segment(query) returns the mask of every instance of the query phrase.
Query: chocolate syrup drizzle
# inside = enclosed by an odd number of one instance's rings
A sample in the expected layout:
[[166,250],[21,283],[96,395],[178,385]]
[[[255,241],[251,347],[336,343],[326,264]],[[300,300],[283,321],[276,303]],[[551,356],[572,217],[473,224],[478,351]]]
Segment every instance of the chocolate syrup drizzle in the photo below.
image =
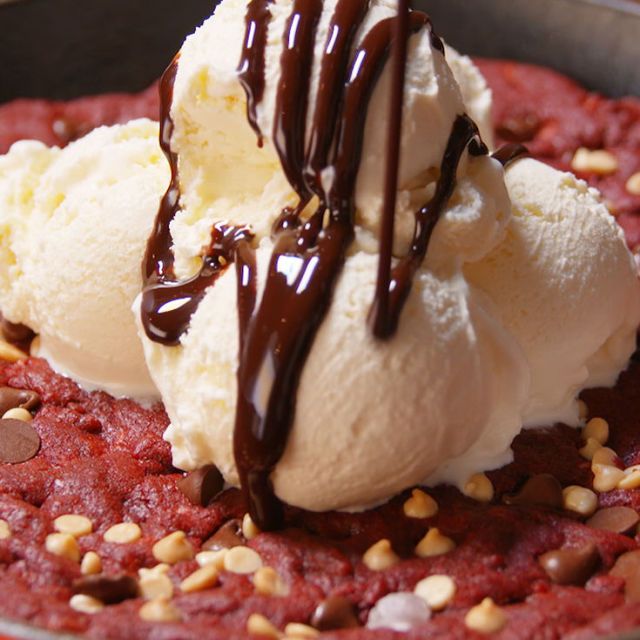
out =
[[[309,89],[317,27],[323,8],[323,0],[295,0],[284,31],[273,138],[284,172],[300,200],[296,208],[285,208],[273,226],[273,247],[262,297],[258,303],[255,255],[248,228],[216,225],[199,273],[184,282],[175,279],[169,224],[179,210],[178,163],[169,143],[173,132],[170,110],[178,59],[169,68],[162,79],[161,145],[171,165],[172,181],[163,200],[145,256],[142,320],[149,339],[166,344],[178,344],[206,290],[231,263],[235,263],[238,283],[239,343],[238,393],[234,437],[235,460],[251,516],[262,529],[276,528],[282,523],[282,506],[274,494],[269,477],[284,451],[295,414],[297,387],[315,336],[327,312],[355,231],[355,185],[360,164],[369,102],[386,63],[392,55],[391,113],[378,282],[369,318],[374,335],[387,339],[395,332],[415,274],[425,258],[431,234],[454,189],[458,164],[467,148],[473,156],[488,153],[471,118],[458,116],[446,148],[434,197],[417,212],[414,237],[408,254],[393,264],[392,250],[400,149],[402,111],[409,36],[427,27],[434,47],[443,54],[444,48],[425,14],[411,10],[409,0],[399,0],[398,16],[378,22],[355,48],[355,37],[369,9],[369,0],[339,0],[331,20],[321,62],[319,88],[308,137],[306,131]],[[272,0],[252,0],[247,7],[245,38],[238,73],[247,97],[247,117],[261,144],[262,135],[257,122],[257,110],[265,91],[265,52]],[[321,176],[330,168],[334,177],[327,186]]]

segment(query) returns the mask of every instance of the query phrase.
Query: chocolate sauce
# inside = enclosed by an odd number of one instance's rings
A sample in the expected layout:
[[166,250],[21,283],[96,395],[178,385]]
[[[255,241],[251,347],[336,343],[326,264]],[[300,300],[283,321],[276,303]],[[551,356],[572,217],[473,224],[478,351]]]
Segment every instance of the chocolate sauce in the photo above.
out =
[[269,6],[274,0],[251,0],[248,5],[245,21],[246,28],[242,54],[238,70],[238,77],[245,91],[247,100],[247,117],[251,126],[258,136],[258,146],[262,148],[263,138],[257,120],[257,107],[263,98],[265,86],[265,53],[267,41],[267,29],[271,16]]
[[[375,335],[388,338],[395,330],[414,275],[424,259],[432,231],[454,189],[458,162],[467,148],[475,155],[487,152],[471,119],[458,116],[445,154],[434,198],[416,213],[416,232],[409,254],[391,269],[393,233],[408,38],[428,26],[434,48],[444,51],[425,14],[411,10],[408,0],[400,0],[398,16],[378,22],[354,48],[355,36],[369,8],[368,0],[339,0],[331,20],[321,63],[319,88],[308,138],[306,129],[316,33],[323,7],[323,0],[295,0],[284,31],[273,138],[285,174],[300,200],[296,208],[285,208],[273,227],[273,247],[262,297],[257,301],[256,261],[248,228],[216,225],[199,273],[188,281],[178,281],[174,273],[169,224],[179,209],[177,158],[169,146],[173,128],[170,110],[177,60],[168,69],[161,84],[162,98],[161,144],[171,166],[172,182],[163,200],[145,258],[142,318],[148,338],[166,344],[177,344],[206,291],[230,263],[235,262],[238,285],[239,341],[238,393],[234,437],[234,457],[252,519],[262,530],[280,526],[283,507],[273,493],[269,477],[284,451],[295,414],[297,387],[317,332],[331,304],[333,293],[355,233],[355,186],[362,155],[365,127],[370,99],[393,50],[393,83],[379,280],[371,316]],[[238,73],[246,93],[248,120],[261,139],[255,113],[264,93],[266,32],[270,15],[269,0],[253,0],[248,4],[244,45]],[[326,185],[321,175],[331,168],[333,177]],[[306,214],[314,195],[317,203],[314,213]]]
[[505,168],[517,160],[521,158],[529,155],[529,151],[526,146],[516,143],[512,143],[501,146],[502,147],[492,154],[492,158],[498,160]]

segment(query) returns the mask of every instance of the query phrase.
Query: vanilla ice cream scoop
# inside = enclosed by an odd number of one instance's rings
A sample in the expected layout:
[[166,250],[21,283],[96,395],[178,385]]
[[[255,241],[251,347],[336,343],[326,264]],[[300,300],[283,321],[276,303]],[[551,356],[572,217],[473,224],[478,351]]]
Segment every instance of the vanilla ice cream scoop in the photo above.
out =
[[100,128],[63,149],[49,148],[37,142],[18,142],[0,160],[0,305],[4,316],[11,321],[25,324],[39,334],[37,354],[47,358],[58,371],[71,376],[87,388],[102,388],[114,394],[145,398],[157,397],[157,391],[148,373],[130,306],[141,288],[140,261],[169,173],[157,142],[158,125],[148,120],[138,120],[122,126]]

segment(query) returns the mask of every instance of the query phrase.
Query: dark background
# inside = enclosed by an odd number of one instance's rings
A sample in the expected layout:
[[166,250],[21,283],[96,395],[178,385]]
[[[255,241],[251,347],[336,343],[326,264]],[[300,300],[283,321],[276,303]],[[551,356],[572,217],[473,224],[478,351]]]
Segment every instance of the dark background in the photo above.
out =
[[[0,1],[0,103],[15,97],[44,96],[62,98],[111,90],[136,90],[144,88],[160,75],[185,37],[212,12],[216,0],[23,0],[4,4]],[[527,60],[552,66],[571,75],[588,86],[613,95],[640,94],[640,6],[631,0],[414,0],[414,6],[425,9],[432,15],[437,31],[465,53]]]

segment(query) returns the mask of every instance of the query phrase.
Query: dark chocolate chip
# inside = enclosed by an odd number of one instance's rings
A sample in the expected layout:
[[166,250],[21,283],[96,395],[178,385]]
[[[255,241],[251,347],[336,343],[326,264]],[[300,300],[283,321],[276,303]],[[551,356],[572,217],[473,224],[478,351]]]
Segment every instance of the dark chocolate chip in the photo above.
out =
[[40,403],[40,397],[36,392],[28,390],[17,389],[10,387],[0,387],[0,416],[11,409],[19,407],[30,411],[38,407]]
[[74,593],[87,595],[97,599],[106,604],[116,604],[139,596],[139,589],[137,580],[131,576],[124,574],[114,576],[107,576],[101,575],[87,576],[76,580],[73,584],[73,589]]
[[640,517],[634,509],[622,506],[605,508],[598,511],[588,520],[586,524],[593,528],[622,534],[630,532],[640,521]]
[[541,474],[530,477],[517,493],[505,495],[502,500],[507,504],[512,505],[537,506],[558,509],[563,509],[563,502],[562,487],[558,480],[553,476],[549,474]]
[[3,317],[0,319],[0,330],[4,339],[8,342],[23,348],[29,345],[35,336],[35,333],[28,327],[22,324],[18,324],[10,322]]
[[353,604],[346,598],[339,596],[331,596],[319,604],[313,614],[311,621],[312,626],[321,631],[326,631],[359,627],[360,625]]
[[34,457],[39,451],[41,444],[40,437],[30,423],[21,420],[9,419],[0,419],[0,462],[13,464],[27,461]]
[[206,550],[214,550],[227,549],[246,544],[246,540],[242,532],[242,522],[236,518],[227,522],[221,527],[207,540],[203,543],[202,548]]
[[624,554],[619,557],[610,572],[611,575],[625,579],[625,596],[627,601],[636,603],[640,601],[640,550],[635,550]]
[[574,548],[560,549],[548,552],[539,557],[539,563],[553,582],[562,585],[583,585],[594,573],[599,561],[599,554],[597,548],[594,544],[590,543],[580,548]]
[[200,506],[207,506],[213,498],[221,492],[224,486],[224,480],[219,470],[214,465],[209,465],[188,474],[177,482],[177,485],[180,490],[189,500],[192,504]]

